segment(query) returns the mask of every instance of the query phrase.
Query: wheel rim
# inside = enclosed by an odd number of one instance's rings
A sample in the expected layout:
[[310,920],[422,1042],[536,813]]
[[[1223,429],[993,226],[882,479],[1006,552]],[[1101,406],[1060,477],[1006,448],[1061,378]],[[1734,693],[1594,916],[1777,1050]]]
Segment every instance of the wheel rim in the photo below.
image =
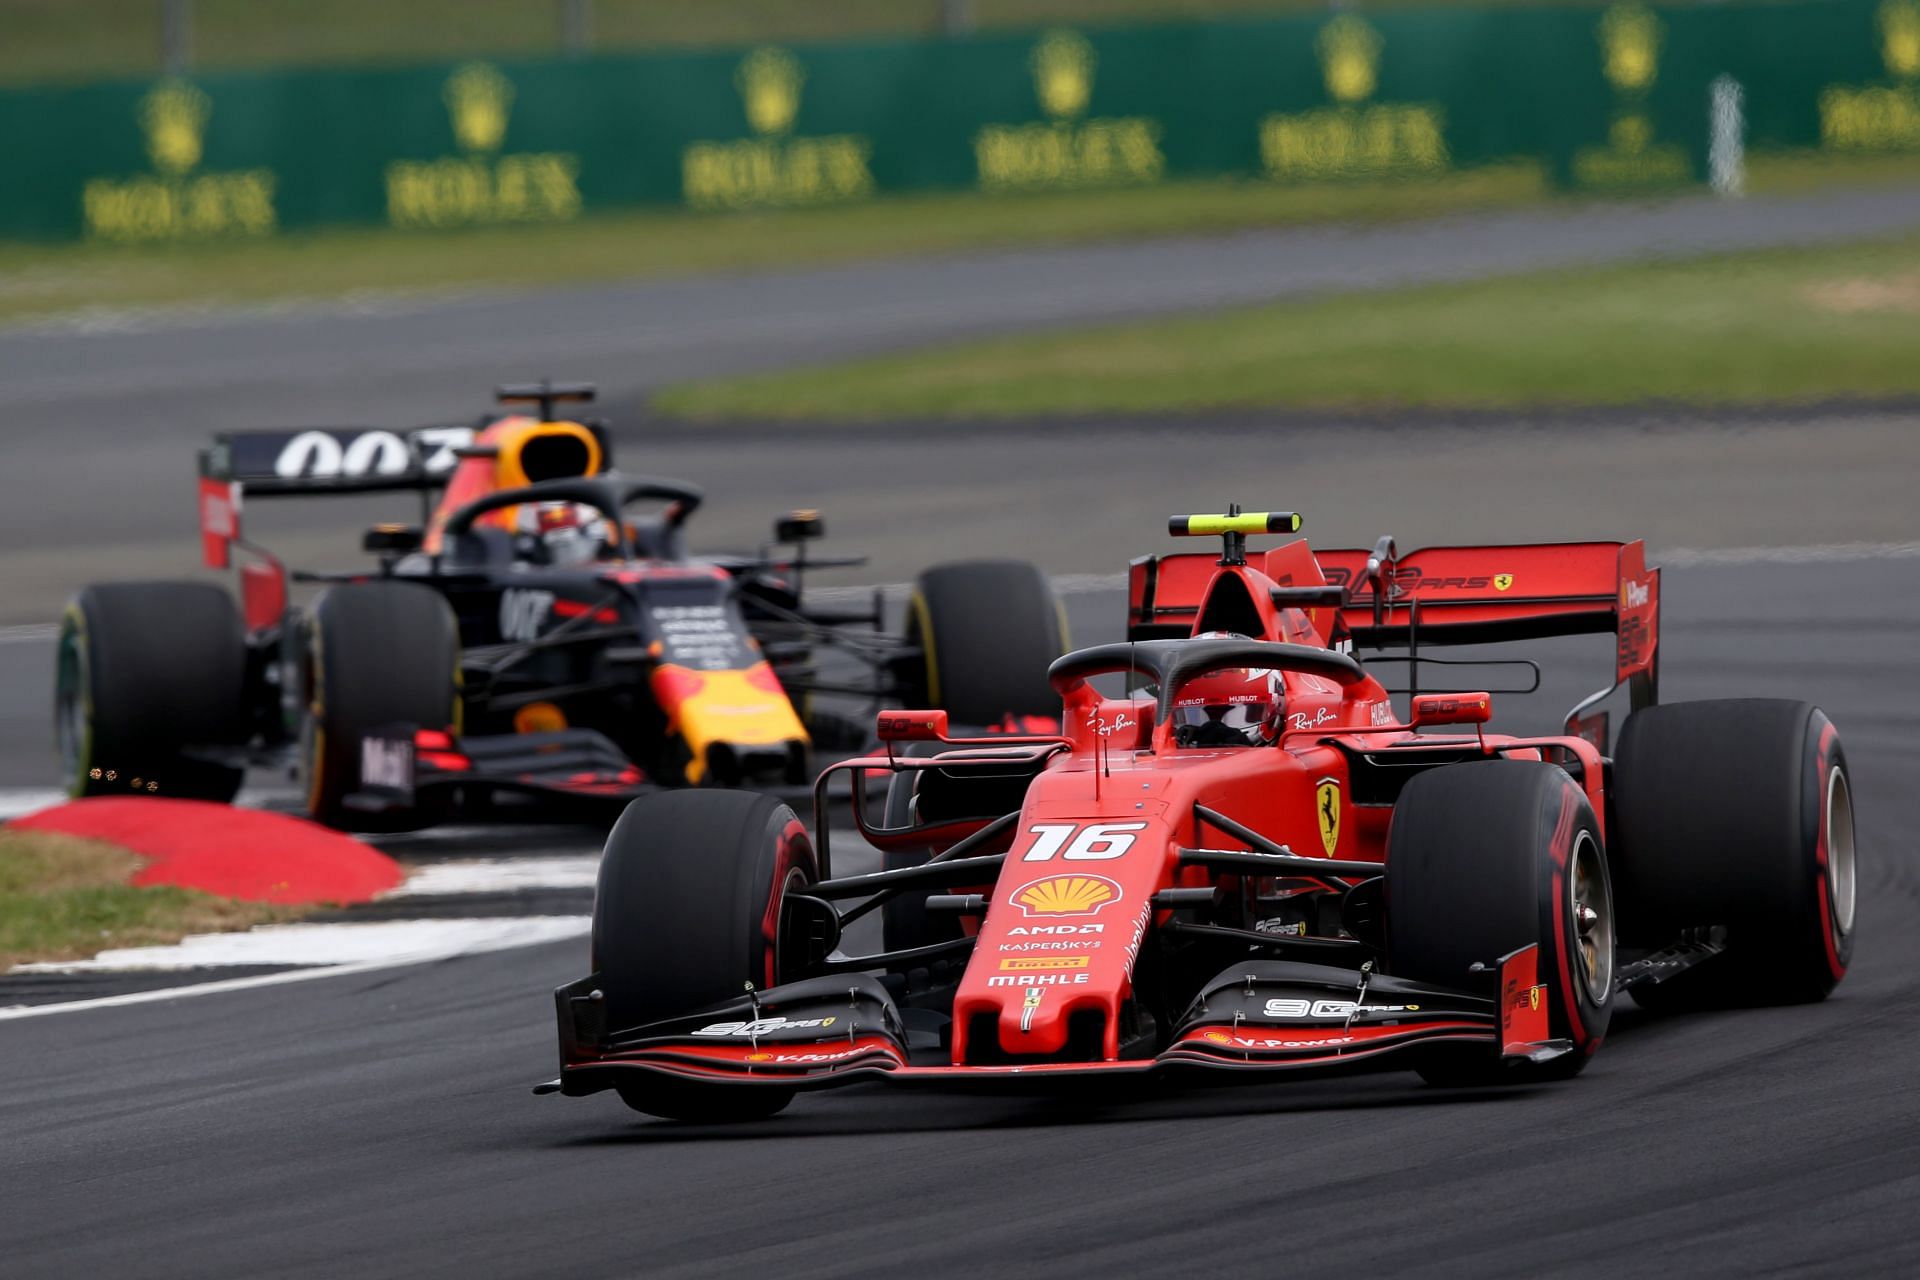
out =
[[774,888],[778,898],[774,908],[776,925],[773,943],[773,972],[775,984],[787,981],[786,961],[788,948],[787,937],[788,918],[785,909],[785,901],[789,894],[802,890],[806,887],[807,879],[802,868],[795,864]]
[[1589,832],[1581,831],[1577,836],[1572,857],[1572,912],[1582,981],[1589,999],[1595,1005],[1605,1003],[1612,991],[1614,962],[1614,917],[1610,888],[1598,844]]
[[1856,877],[1854,827],[1849,785],[1842,769],[1834,768],[1829,775],[1826,800],[1827,870],[1829,885],[1829,905],[1836,934],[1843,936],[1850,933],[1854,922],[1856,903]]
[[85,658],[77,632],[69,628],[62,632],[58,654],[55,699],[55,723],[56,745],[64,776],[75,793],[83,784],[89,734],[85,692]]

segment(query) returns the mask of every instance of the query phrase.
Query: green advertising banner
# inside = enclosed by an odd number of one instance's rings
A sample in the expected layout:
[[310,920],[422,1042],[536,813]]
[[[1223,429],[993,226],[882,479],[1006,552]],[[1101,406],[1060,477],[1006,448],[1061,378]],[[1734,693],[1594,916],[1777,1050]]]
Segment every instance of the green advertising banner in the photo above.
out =
[[1380,12],[918,41],[427,67],[236,74],[0,94],[0,138],[8,178],[0,193],[0,236],[139,242],[242,235],[351,223],[425,229],[568,221],[594,211],[659,204],[718,210],[806,206],[923,190],[1033,191],[1124,186],[1222,174],[1295,184],[1431,175],[1513,160],[1539,160],[1568,188],[1658,188],[1706,179],[1713,83],[1738,82],[1749,146],[1860,150],[1920,149],[1920,0],[1815,0],[1742,6]]

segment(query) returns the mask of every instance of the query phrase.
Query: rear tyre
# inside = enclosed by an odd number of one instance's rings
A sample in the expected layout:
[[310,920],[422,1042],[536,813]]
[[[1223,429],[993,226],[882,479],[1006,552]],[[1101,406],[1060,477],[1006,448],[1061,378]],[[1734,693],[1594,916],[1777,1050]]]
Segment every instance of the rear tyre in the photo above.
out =
[[1550,1036],[1571,1040],[1573,1051],[1542,1065],[1506,1063],[1483,1046],[1434,1046],[1415,1066],[1425,1080],[1436,1085],[1477,1085],[1568,1078],[1582,1070],[1605,1036],[1613,1006],[1614,949],[1612,896],[1605,853],[1587,796],[1568,774],[1552,765],[1499,760],[1435,768],[1411,779],[1396,804],[1389,832],[1386,885],[1387,961],[1392,974],[1469,992],[1487,985],[1487,975],[1470,972],[1475,961],[1487,965],[1530,943],[1539,944],[1539,980],[1548,987]]
[[344,830],[393,831],[422,825],[424,814],[363,813],[346,807],[343,801],[361,787],[361,743],[363,736],[389,726],[407,724],[426,729],[451,729],[457,724],[459,643],[457,620],[443,597],[423,586],[395,581],[338,585],[324,594],[314,607],[309,638],[309,708],[302,740],[309,813],[317,820]]
[[247,654],[242,623],[227,594],[213,585],[189,582],[89,585],[66,607],[58,640],[55,691],[55,728],[64,782],[73,797],[138,793],[226,802],[238,792],[244,770],[191,757],[191,749],[237,746],[247,738],[246,691]]
[[1622,731],[1612,774],[1623,938],[1638,946],[1663,946],[1691,927],[1724,926],[1726,952],[1657,985],[1633,987],[1636,1004],[1662,1010],[1792,1003],[1822,1000],[1846,974],[1853,950],[1857,885],[1852,799],[1845,755],[1832,723],[1811,703],[1749,698],[1648,707],[1629,717]]
[[1045,679],[1049,665],[1066,650],[1065,614],[1045,577],[1030,563],[1011,560],[978,560],[934,566],[921,573],[908,605],[907,642],[924,650],[923,686],[910,701],[946,710],[957,725],[999,725],[1010,717],[1038,716],[1058,720],[1061,701]]
[[[687,790],[643,797],[630,803],[609,834],[599,874],[592,924],[593,968],[605,993],[608,1027],[620,1031],[740,998],[748,982],[760,990],[783,981],[782,906],[785,896],[818,878],[810,837],[792,809],[772,797],[725,790]],[[709,1122],[766,1118],[785,1108],[795,1091],[777,1087],[712,1084],[649,1074],[618,1086],[622,1099],[635,1110],[669,1119]]]

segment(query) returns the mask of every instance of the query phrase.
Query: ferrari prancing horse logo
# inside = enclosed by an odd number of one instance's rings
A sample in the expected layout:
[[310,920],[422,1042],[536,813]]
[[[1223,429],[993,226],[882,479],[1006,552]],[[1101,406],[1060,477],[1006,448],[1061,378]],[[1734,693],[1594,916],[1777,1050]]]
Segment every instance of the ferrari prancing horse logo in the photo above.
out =
[[1493,574],[1492,583],[1496,590],[1502,592],[1508,591],[1513,586],[1513,575],[1508,573]]
[[1332,858],[1337,848],[1341,825],[1340,784],[1338,778],[1328,777],[1318,781],[1316,792],[1316,809],[1321,837],[1326,854]]

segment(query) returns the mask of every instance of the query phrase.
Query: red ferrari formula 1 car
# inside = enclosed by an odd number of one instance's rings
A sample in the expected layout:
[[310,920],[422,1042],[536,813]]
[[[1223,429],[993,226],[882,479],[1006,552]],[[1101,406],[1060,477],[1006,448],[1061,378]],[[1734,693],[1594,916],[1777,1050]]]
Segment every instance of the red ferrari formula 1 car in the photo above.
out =
[[[818,785],[816,838],[777,800],[708,790],[636,801],[609,835],[595,910],[591,975],[557,990],[562,1075],[539,1091],[580,1095],[611,1089],[636,1110],[672,1118],[748,1118],[776,1113],[799,1091],[865,1080],[1001,1079],[1184,1071],[1246,1074],[1401,1064],[1442,1085],[1572,1077],[1602,1045],[1619,994],[1660,1007],[1821,999],[1845,975],[1854,942],[1855,853],[1848,773],[1835,728],[1809,703],[1757,699],[1657,705],[1660,581],[1638,542],[1469,547],[1316,552],[1297,540],[1249,559],[1247,535],[1298,529],[1296,515],[1176,517],[1173,533],[1223,536],[1225,553],[1166,555],[1132,565],[1128,641],[1069,653],[1050,667],[1065,713],[1060,736],[949,740],[942,712],[881,712],[884,753],[840,763]],[[1616,683],[1570,713],[1564,733],[1539,738],[1489,734],[1489,693],[1416,694],[1404,718],[1353,650],[1387,647],[1417,664],[1422,647],[1586,633],[1617,635]],[[828,776],[852,773],[860,834],[891,857],[879,873],[836,876],[824,803]],[[844,954],[845,926],[899,901],[880,954]],[[1610,757],[1600,702],[1624,685],[1631,709]],[[885,779],[885,803],[864,803],[867,781]]]

